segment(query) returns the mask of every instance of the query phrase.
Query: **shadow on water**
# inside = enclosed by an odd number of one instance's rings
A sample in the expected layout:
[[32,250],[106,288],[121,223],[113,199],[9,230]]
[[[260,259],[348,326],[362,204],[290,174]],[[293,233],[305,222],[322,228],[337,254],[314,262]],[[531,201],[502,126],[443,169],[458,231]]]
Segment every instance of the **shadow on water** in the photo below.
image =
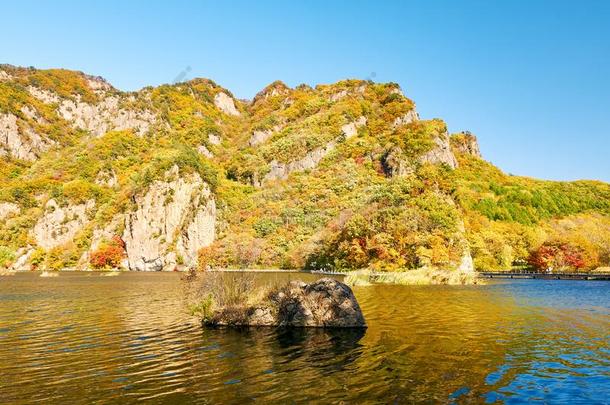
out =
[[301,363],[309,367],[313,367],[330,372],[341,370],[358,359],[362,353],[360,341],[366,334],[366,329],[362,328],[280,328],[260,327],[226,328],[205,328],[202,332],[202,339],[222,342],[223,349],[231,356],[240,356],[251,360],[257,358],[256,353],[260,347],[266,347],[268,356],[277,364]]
[[359,343],[366,333],[366,329],[360,328],[336,329],[304,328],[293,328],[291,329],[278,329],[276,332],[278,346],[283,348],[298,347],[302,348],[298,353],[298,357],[304,357],[312,366],[317,367],[331,373],[338,370],[342,370],[348,365],[354,362],[360,357],[362,345]]

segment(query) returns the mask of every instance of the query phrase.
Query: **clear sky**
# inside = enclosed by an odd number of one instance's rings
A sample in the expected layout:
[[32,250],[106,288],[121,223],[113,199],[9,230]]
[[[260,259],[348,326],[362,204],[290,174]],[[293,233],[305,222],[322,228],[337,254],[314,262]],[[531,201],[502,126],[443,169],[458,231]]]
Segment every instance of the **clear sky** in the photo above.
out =
[[406,95],[415,100],[422,118],[443,117],[452,131],[469,130],[478,136],[484,156],[509,173],[552,179],[598,179],[610,182],[610,1],[515,0],[495,1],[225,1],[56,1],[51,2],[19,0],[3,3],[0,31],[0,62],[41,68],[63,67],[105,77],[116,87],[126,91],[173,81],[178,77],[208,77],[232,91],[239,98],[250,98],[271,81],[282,80],[289,85],[327,83],[346,78],[360,78],[398,82]]

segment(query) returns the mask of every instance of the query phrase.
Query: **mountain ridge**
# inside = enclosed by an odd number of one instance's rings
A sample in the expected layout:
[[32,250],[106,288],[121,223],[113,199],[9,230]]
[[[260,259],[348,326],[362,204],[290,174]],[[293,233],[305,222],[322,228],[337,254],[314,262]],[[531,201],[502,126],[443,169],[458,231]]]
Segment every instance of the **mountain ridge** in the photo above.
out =
[[426,267],[457,269],[503,268],[528,261],[538,249],[561,240],[577,247],[588,269],[607,264],[610,250],[606,239],[595,240],[559,223],[567,221],[584,222],[598,233],[607,232],[610,209],[610,187],[601,181],[553,182],[506,175],[483,159],[475,136],[467,132],[450,135],[441,119],[421,120],[412,101],[405,97],[397,84],[351,79],[313,87],[302,85],[292,88],[277,80],[261,90],[248,104],[235,98],[231,92],[208,79],[193,79],[183,83],[146,87],[136,92],[122,92],[100,77],[62,69],[40,70],[0,64],[0,185],[0,261],[14,268],[123,267],[135,270],[168,270],[186,266],[312,268],[393,270]]

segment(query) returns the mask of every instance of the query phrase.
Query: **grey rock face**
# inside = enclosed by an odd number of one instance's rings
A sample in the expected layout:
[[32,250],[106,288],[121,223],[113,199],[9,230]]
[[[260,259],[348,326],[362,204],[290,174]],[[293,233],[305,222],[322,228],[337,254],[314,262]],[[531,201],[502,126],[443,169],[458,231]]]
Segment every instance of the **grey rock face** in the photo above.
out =
[[254,131],[253,131],[252,135],[249,141],[249,145],[251,146],[255,146],[259,144],[263,143],[267,140],[273,135],[273,131],[271,130],[256,130]]
[[394,147],[383,156],[381,161],[384,172],[388,177],[405,176],[412,174],[415,170],[414,166],[407,161],[403,156],[403,150],[399,147]]
[[[458,163],[456,158],[452,151],[448,136],[444,134],[434,139],[435,145],[430,151],[419,157],[419,163],[444,164],[453,169],[458,168]],[[381,161],[385,174],[389,177],[410,175],[415,172],[415,164],[418,162],[411,162],[405,158],[401,147],[393,147],[382,157]]]
[[478,158],[482,158],[482,156],[476,136],[471,133],[467,131],[465,131],[452,138],[452,145],[457,151],[459,153],[467,154]]
[[240,114],[236,107],[232,98],[226,94],[220,91],[214,98],[214,102],[217,108],[218,108],[224,112],[229,115],[239,116]]
[[449,141],[448,135],[444,134],[444,135],[438,137],[434,140],[436,145],[434,148],[419,158],[421,163],[426,163],[439,164],[443,163],[453,169],[458,168],[458,163],[451,149]]
[[351,289],[345,284],[330,278],[324,278],[308,284],[298,281],[293,281],[283,288],[271,294],[267,304],[251,307],[244,310],[233,308],[224,309],[217,312],[208,323],[212,325],[227,326],[265,326],[300,327],[355,328],[366,328],[366,323],[364,317],[357,301]]
[[69,99],[64,99],[52,92],[32,86],[28,87],[29,93],[46,104],[58,104],[57,113],[64,119],[72,123],[73,127],[87,130],[96,136],[103,136],[107,131],[132,129],[140,136],[146,134],[153,125],[157,123],[157,116],[149,110],[139,110],[123,108],[119,105],[123,99],[115,95],[108,95],[104,92],[108,89],[104,85],[95,81],[88,82],[98,95],[102,97],[101,101],[95,105],[82,101],[80,95],[75,96],[73,100]]
[[220,136],[216,134],[212,133],[210,133],[209,135],[208,133],[208,138],[209,142],[213,145],[220,145],[222,140]]
[[5,202],[0,202],[0,221],[4,220],[4,219],[9,217],[20,212],[20,209],[18,205],[13,203]]
[[395,128],[399,126],[406,125],[412,122],[420,120],[419,119],[419,114],[415,111],[417,110],[413,109],[401,117],[396,118],[394,122],[393,123],[393,127]]
[[12,76],[8,73],[3,70],[0,70],[0,81],[4,81],[11,80],[12,78]]
[[[109,241],[119,234],[118,230],[124,222],[124,214],[117,214],[111,221],[103,226],[104,227],[94,229],[91,238],[91,242],[88,250],[83,253],[77,264],[77,268],[89,268],[89,262],[91,257],[91,253],[97,250],[104,241]],[[128,268],[128,266],[123,266],[124,268]]]
[[195,265],[197,258],[197,250],[212,243],[215,237],[216,205],[207,184],[196,174],[180,177],[177,165],[165,174],[165,179],[153,182],[146,194],[135,198],[136,209],[126,215],[124,232],[122,238],[125,243],[130,269],[142,271],[161,270],[167,265],[175,264],[175,260],[171,260],[173,251],[181,256],[186,265]]
[[469,249],[466,249],[464,252],[458,267],[458,271],[466,273],[472,273],[475,271],[474,266],[473,260]]
[[54,143],[53,141],[42,137],[25,124],[20,128],[18,124],[18,120],[16,116],[12,114],[0,114],[0,157],[9,155],[15,158],[30,161],[37,159],[38,154],[49,149]]
[[95,200],[89,200],[86,204],[70,205],[62,208],[54,199],[50,199],[45,206],[45,214],[38,220],[33,229],[33,235],[37,244],[47,250],[64,244],[72,240],[75,236],[89,221],[87,211],[95,208]]
[[264,177],[264,181],[269,181],[288,178],[289,174],[293,172],[302,171],[315,168],[318,164],[330,151],[334,149],[336,145],[335,142],[330,142],[325,146],[311,151],[302,158],[288,163],[283,163],[273,160],[270,164],[270,172]]
[[[289,174],[293,172],[297,172],[315,168],[326,155],[336,147],[338,140],[333,140],[324,146],[313,150],[308,153],[302,158],[288,163],[284,163],[274,160],[270,162],[270,170],[264,178],[262,182],[288,178]],[[357,120],[344,125],[341,128],[343,139],[348,139],[356,135],[359,128],[365,125],[367,121],[366,117],[362,116]]]
[[342,126],[341,128],[342,134],[346,137],[344,138],[348,139],[356,135],[359,128],[365,125],[366,125],[367,121],[366,117],[362,116],[359,119],[354,122],[349,123]]
[[198,153],[208,158],[213,158],[214,156],[212,152],[204,145],[199,145],[197,149]]
[[17,250],[16,255],[16,259],[11,266],[11,270],[23,270],[27,271],[31,270],[31,266],[28,262],[31,256],[34,252],[34,248],[29,245],[27,247],[21,248]]

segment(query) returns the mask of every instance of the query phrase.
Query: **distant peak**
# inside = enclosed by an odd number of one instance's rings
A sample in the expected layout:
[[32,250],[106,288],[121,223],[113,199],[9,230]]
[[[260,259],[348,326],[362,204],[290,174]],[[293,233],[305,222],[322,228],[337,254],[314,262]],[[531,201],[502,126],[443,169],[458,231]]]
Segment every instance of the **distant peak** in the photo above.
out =
[[285,83],[279,80],[277,80],[266,86],[263,90],[256,94],[253,100],[253,104],[260,100],[266,99],[272,97],[289,93],[292,90]]

